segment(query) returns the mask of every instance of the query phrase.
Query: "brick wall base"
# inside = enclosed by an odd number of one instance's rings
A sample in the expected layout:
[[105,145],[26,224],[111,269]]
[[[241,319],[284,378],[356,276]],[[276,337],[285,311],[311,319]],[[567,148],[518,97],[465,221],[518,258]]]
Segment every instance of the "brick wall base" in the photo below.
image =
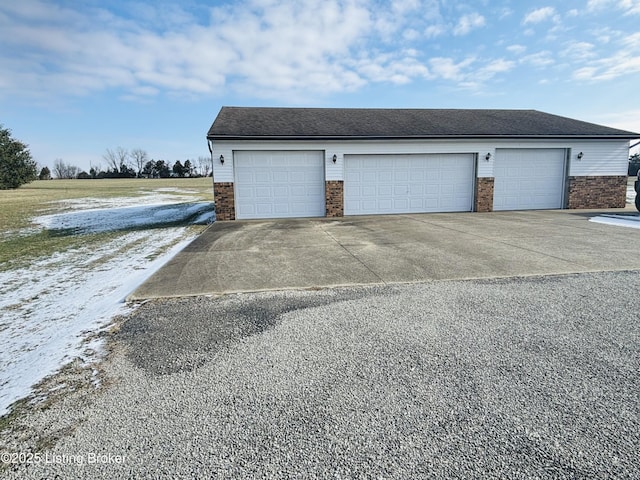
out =
[[[626,201],[627,176],[585,176],[577,177],[571,176],[569,180],[569,191],[568,208],[573,209],[608,208],[625,208]],[[233,182],[214,182],[214,198],[217,221],[235,220],[235,209],[234,186]],[[342,217],[344,213],[344,181],[325,181],[326,217]],[[493,212],[494,178],[488,177],[476,178],[475,207],[475,212]]]
[[571,176],[569,179],[569,191],[568,208],[573,209],[619,208],[625,208],[626,202],[627,176]]
[[344,194],[343,181],[325,181],[325,188],[326,212],[326,217],[342,217],[344,214]]
[[233,182],[214,182],[214,197],[216,216],[216,221],[235,220],[235,209],[234,186]]
[[494,190],[494,177],[481,177],[476,179],[475,202],[475,212],[493,212]]

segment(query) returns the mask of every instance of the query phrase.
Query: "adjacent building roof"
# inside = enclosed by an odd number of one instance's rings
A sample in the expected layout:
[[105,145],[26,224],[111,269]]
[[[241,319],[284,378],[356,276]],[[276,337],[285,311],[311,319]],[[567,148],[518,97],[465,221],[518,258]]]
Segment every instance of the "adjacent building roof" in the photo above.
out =
[[432,109],[381,109],[222,107],[206,137],[212,140],[281,140],[292,139],[309,140],[364,139],[412,139],[463,138],[575,138],[630,139],[640,138],[640,134],[621,130],[533,110]]

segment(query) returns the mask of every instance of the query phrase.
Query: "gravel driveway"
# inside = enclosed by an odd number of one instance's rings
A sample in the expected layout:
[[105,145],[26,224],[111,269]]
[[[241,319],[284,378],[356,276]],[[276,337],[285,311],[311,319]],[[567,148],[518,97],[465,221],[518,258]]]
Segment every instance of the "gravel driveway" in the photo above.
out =
[[89,396],[71,397],[29,417],[33,429],[73,424],[52,449],[41,452],[60,462],[13,465],[1,473],[16,478],[192,478],[638,478],[640,440],[638,324],[640,277],[637,271],[516,279],[460,281],[342,289],[233,295],[216,299],[203,297],[147,303],[134,312],[111,341],[113,351],[104,366],[105,385]]

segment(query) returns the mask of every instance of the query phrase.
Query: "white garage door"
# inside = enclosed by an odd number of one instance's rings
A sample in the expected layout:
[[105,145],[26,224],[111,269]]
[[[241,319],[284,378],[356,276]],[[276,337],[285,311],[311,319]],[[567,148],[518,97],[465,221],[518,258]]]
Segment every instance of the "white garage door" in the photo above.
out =
[[316,217],[325,215],[325,198],[323,152],[319,151],[235,151],[234,156],[235,199],[236,219],[247,219],[299,217]]
[[474,154],[423,154],[421,155],[345,155],[345,170],[344,203],[345,215],[468,211],[472,211],[474,180]]
[[563,207],[563,194],[565,186],[565,149],[496,149],[494,175],[494,210],[558,209]]

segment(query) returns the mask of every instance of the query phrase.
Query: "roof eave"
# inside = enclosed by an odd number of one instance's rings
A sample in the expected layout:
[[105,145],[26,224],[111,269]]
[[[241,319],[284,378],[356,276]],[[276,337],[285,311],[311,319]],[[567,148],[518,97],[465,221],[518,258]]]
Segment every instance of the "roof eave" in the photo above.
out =
[[632,140],[640,138],[640,134],[632,134],[630,131],[629,134],[613,135],[438,135],[430,136],[426,135],[406,136],[338,136],[334,135],[324,136],[300,136],[294,135],[290,136],[282,135],[265,136],[253,135],[241,136],[243,135],[207,135],[207,140],[219,140],[236,141],[240,140],[263,141],[324,141],[347,140],[440,140],[463,139],[564,139],[568,140],[572,139],[593,140]]

